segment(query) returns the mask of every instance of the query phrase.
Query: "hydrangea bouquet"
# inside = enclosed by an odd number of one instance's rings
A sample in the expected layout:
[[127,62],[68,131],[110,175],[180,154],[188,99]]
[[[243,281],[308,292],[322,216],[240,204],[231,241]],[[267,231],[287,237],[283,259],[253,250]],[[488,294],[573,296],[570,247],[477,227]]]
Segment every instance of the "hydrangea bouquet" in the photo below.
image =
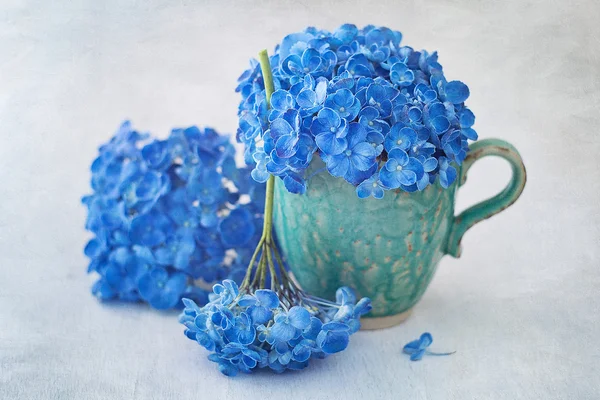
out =
[[[350,335],[360,328],[359,318],[371,309],[370,299],[364,298],[358,301],[352,291],[347,287],[338,288],[336,302],[314,297],[304,292],[288,275],[272,233],[274,175],[267,176],[267,180],[263,231],[255,251],[250,260],[245,277],[240,287],[232,280],[225,280],[220,284],[215,284],[208,305],[200,307],[190,299],[183,299],[185,308],[179,320],[186,327],[185,334],[188,338],[197,342],[211,352],[209,359],[217,363],[221,372],[229,376],[236,375],[240,371],[248,373],[258,368],[268,368],[279,373],[289,369],[295,370],[305,368],[311,358],[320,358],[344,350],[348,345]],[[264,86],[264,105],[268,110],[273,90],[273,81],[267,52],[263,51],[260,55]]]
[[98,156],[91,166],[93,194],[82,198],[88,209],[86,228],[96,235],[85,247],[85,253],[91,260],[88,271],[100,274],[92,289],[93,293],[102,300],[147,301],[153,308],[164,309],[177,306],[182,296],[206,304],[211,283],[225,279],[241,282],[246,266],[259,239],[264,201],[264,186],[253,182],[248,168],[237,168],[234,161],[235,150],[227,138],[208,128],[201,130],[195,127],[184,129],[174,129],[166,140],[151,140],[148,135],[133,130],[129,122],[125,122],[111,140],[100,147]]
[[245,162],[256,165],[251,174],[257,182],[265,182],[271,174],[280,177],[289,192],[305,193],[307,177],[305,172],[315,153],[321,157],[331,175],[341,177],[354,186],[359,197],[382,198],[385,190],[399,189],[410,192],[424,189],[439,177],[440,184],[446,188],[457,178],[456,166],[462,163],[468,150],[468,140],[477,140],[477,133],[472,129],[474,114],[463,104],[469,95],[469,88],[460,81],[447,81],[436,52],[416,51],[410,47],[401,45],[402,33],[387,28],[370,26],[361,29],[346,23],[333,33],[312,28],[285,37],[270,59],[275,87],[269,110],[259,63],[252,59],[250,68],[241,75],[237,89],[241,94],[237,139],[246,145]]

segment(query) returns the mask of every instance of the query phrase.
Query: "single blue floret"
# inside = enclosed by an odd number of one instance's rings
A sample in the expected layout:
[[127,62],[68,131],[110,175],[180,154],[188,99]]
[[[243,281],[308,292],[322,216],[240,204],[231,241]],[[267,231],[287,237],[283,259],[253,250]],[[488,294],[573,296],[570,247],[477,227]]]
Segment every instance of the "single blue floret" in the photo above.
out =
[[428,347],[432,344],[433,340],[431,333],[426,332],[421,335],[419,339],[410,342],[406,344],[403,348],[403,352],[410,355],[410,361],[417,361],[421,360],[424,355],[443,356],[454,354],[454,352],[438,353],[429,351]]

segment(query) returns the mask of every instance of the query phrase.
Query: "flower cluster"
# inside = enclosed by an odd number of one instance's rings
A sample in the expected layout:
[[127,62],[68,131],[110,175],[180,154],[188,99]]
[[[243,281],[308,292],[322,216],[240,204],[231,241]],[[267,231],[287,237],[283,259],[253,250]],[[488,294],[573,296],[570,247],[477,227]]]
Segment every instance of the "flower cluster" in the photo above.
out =
[[202,304],[208,302],[208,292],[200,287],[202,282],[211,283],[228,278],[239,281],[244,277],[248,261],[259,239],[264,202],[264,185],[255,184],[250,177],[250,168],[237,168],[234,161],[235,150],[226,137],[209,128],[202,130],[195,127],[173,130],[167,140],[151,140],[148,135],[133,130],[129,122],[125,122],[111,140],[100,147],[98,156],[91,166],[93,194],[82,199],[88,210],[86,228],[96,236],[85,246],[85,253],[91,260],[88,271],[95,271],[101,276],[91,290],[101,300],[116,299],[131,301],[143,300],[159,310],[176,306],[182,297],[192,298]]
[[268,107],[262,72],[257,61],[252,60],[250,68],[241,75],[237,89],[242,95],[238,113],[239,117],[238,140],[246,145],[245,159],[248,164],[256,164],[251,175],[257,182],[265,182],[271,174],[280,177],[291,193],[303,193],[306,189],[306,169],[315,153],[323,159],[330,174],[344,179],[355,186],[359,197],[383,198],[384,190],[399,189],[410,192],[424,189],[439,177],[440,184],[446,189],[457,177],[456,165],[462,164],[468,150],[468,140],[477,140],[477,133],[472,128],[475,116],[464,104],[469,95],[469,88],[461,81],[446,81],[436,52],[416,51],[400,44],[402,33],[382,27],[367,26],[361,30],[347,23],[332,33],[311,28],[286,36],[270,58],[275,88]]
[[371,309],[369,298],[364,298],[357,302],[354,293],[346,287],[338,289],[335,303],[303,294],[298,297],[296,302],[291,304],[271,289],[259,289],[253,292],[245,291],[240,292],[236,283],[230,280],[224,280],[222,284],[216,284],[210,302],[202,308],[198,307],[194,301],[183,298],[185,308],[180,316],[180,322],[186,327],[185,335],[211,352],[209,359],[217,363],[221,372],[226,375],[234,377],[239,371],[248,373],[255,369],[267,367],[276,372],[282,372],[287,369],[297,370],[305,368],[311,358],[322,358],[345,349],[349,342],[349,336],[360,328],[359,318]]

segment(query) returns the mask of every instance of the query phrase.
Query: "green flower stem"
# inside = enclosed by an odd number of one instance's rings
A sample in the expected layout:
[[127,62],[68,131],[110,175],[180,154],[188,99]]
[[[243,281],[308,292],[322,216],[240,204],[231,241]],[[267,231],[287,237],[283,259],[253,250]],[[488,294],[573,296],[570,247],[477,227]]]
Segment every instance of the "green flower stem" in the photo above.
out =
[[261,250],[264,242],[265,241],[261,238],[250,261],[245,277],[241,285],[241,287],[246,287],[249,285],[252,273],[252,268],[255,262],[257,257]]
[[[264,288],[266,279],[266,271],[268,267],[271,274],[271,288],[278,284],[275,266],[273,262],[271,250],[275,245],[272,235],[272,231],[274,188],[274,182],[275,178],[272,174],[267,181],[266,186],[266,193],[263,230],[261,238],[251,259],[244,279],[241,286],[242,289],[257,288]],[[259,58],[265,87],[267,107],[270,108],[270,98],[274,90],[273,79],[267,50],[262,50],[259,54]],[[260,252],[260,257],[258,260],[256,271],[254,271],[254,266]]]
[[263,247],[263,255],[261,258],[259,263],[260,279],[259,287],[263,288],[265,287],[266,277],[266,258],[264,257],[264,253],[268,250],[268,246]]
[[[264,224],[262,237],[267,241],[268,246],[272,240],[272,225],[273,209],[274,187],[275,176],[270,175],[266,185],[266,197],[264,217]],[[267,108],[271,108],[270,99],[274,91],[274,87],[272,73],[268,53],[266,49],[259,52],[259,59],[265,87]]]
[[275,177],[271,174],[266,185],[266,197],[265,202],[264,221],[262,237],[261,239],[264,239],[267,245],[271,244],[272,240],[272,227],[273,211],[274,189],[274,181]]
[[273,80],[269,58],[268,53],[266,49],[259,52],[259,61],[261,66],[261,70],[265,86],[266,94],[267,107],[270,108],[270,100],[271,96],[274,91],[274,87]]
[[277,247],[278,246],[274,246],[274,251],[277,262],[282,280],[283,285],[287,287],[290,283],[295,286],[295,285],[288,276],[284,268],[284,264],[282,260],[282,258]]
[[[289,277],[285,269],[281,255],[273,237],[273,217],[275,176],[270,175],[266,185],[266,194],[263,231],[256,249],[251,259],[244,279],[240,288],[240,297],[244,291],[252,292],[258,289],[265,288],[267,268],[271,278],[271,289],[278,293],[282,306],[286,309],[302,301],[302,291]],[[259,53],[259,57],[266,94],[267,107],[270,108],[270,99],[274,90],[273,79],[267,51],[263,50]]]

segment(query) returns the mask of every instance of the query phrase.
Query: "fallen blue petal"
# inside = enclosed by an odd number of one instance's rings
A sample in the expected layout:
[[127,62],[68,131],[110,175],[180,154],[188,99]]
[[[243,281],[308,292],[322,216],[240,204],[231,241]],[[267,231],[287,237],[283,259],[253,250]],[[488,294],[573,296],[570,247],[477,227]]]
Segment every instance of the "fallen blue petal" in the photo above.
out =
[[432,335],[426,332],[421,335],[419,339],[410,342],[406,344],[403,348],[403,353],[410,355],[410,361],[417,361],[422,359],[423,355],[441,356],[445,356],[450,355],[456,352],[433,352],[426,349],[432,344],[433,340]]

